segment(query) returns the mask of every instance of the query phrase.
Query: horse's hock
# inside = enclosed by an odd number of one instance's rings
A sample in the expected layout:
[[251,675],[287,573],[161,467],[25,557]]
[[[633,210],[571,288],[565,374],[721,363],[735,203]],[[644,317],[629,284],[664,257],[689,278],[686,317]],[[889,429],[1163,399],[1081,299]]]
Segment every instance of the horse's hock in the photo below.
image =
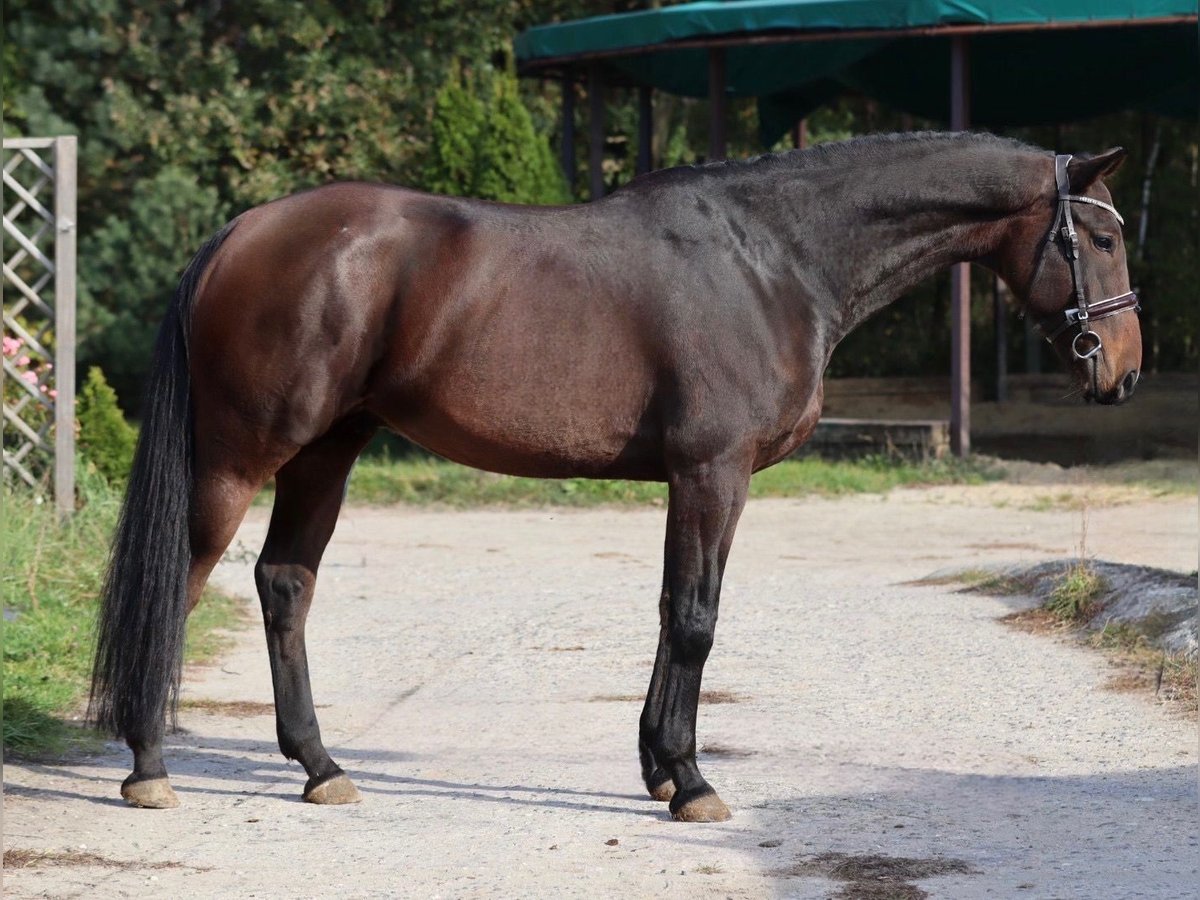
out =
[[76,137],[64,136],[51,138],[4,138],[2,174],[6,201],[3,217],[3,284],[4,288],[2,393],[3,411],[1,429],[3,452],[0,476],[6,482],[18,481],[35,491],[43,491],[51,481],[58,511],[66,515],[74,506],[74,403],[76,269]]

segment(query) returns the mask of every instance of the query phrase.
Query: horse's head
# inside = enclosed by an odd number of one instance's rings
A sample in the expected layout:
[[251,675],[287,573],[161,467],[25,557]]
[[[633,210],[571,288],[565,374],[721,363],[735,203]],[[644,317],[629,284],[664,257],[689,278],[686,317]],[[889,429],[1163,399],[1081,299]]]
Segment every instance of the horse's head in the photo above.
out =
[[1045,203],[1035,203],[1028,214],[1018,217],[997,267],[1038,327],[1077,376],[1085,399],[1111,405],[1125,401],[1132,393],[1140,374],[1142,347],[1136,298],[1130,290],[1122,223],[1102,178],[1118,169],[1125,156],[1125,150],[1118,147],[1097,155],[1084,157],[1059,156],[1047,161]]

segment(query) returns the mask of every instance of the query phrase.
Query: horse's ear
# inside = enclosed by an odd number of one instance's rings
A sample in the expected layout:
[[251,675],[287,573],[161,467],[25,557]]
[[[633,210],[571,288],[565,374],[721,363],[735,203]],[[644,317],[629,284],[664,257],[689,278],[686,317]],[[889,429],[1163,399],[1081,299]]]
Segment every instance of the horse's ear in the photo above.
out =
[[1127,155],[1127,151],[1121,147],[1115,147],[1098,154],[1087,157],[1074,157],[1068,165],[1068,174],[1070,186],[1073,193],[1081,194],[1096,181],[1110,175],[1120,167]]

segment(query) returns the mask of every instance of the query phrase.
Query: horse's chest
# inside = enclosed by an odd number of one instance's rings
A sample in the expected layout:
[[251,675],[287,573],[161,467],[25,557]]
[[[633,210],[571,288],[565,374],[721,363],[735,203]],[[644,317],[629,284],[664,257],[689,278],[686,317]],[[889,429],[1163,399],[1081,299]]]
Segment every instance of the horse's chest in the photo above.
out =
[[775,436],[761,447],[755,461],[755,469],[761,469],[785,458],[808,441],[820,420],[823,408],[823,383],[818,379],[815,388],[807,399],[786,412],[779,424]]

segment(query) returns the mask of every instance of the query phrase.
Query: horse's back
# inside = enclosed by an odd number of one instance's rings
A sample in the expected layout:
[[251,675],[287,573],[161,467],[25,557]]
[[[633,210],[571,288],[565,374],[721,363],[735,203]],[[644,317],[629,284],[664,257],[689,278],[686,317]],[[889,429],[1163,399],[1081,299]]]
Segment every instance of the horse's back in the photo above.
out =
[[193,313],[191,334],[198,417],[299,447],[311,442],[342,417],[361,410],[441,454],[479,467],[530,472],[604,471],[644,430],[652,376],[650,354],[615,285],[601,291],[595,272],[572,251],[576,238],[556,220],[571,213],[475,203],[371,184],[337,184],[285,198],[244,213],[211,267]]
[[765,357],[763,348],[776,343],[762,314],[732,295],[738,286],[713,291],[713,279],[728,268],[708,257],[685,258],[655,234],[637,196],[584,206],[552,208],[519,207],[442,197],[375,184],[336,184],[266,204],[243,215],[213,264],[194,315],[195,379],[206,401],[197,406],[198,419],[220,418],[261,439],[303,447],[346,416],[363,412],[441,455],[476,467],[515,474],[660,478],[664,471],[664,441],[695,444],[700,454],[745,432],[775,424],[750,420],[746,397],[776,390],[764,376],[776,362]]

